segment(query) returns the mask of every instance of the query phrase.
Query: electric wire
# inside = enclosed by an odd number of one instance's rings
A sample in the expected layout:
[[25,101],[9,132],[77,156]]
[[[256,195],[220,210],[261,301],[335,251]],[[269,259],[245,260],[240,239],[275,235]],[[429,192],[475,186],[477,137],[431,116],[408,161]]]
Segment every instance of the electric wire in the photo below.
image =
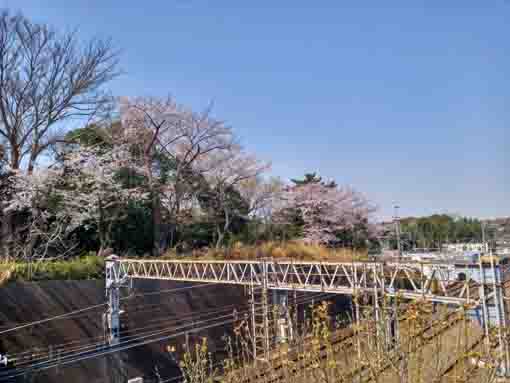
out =
[[[74,349],[82,347],[86,348],[93,344],[104,343],[104,335],[100,336],[88,339],[89,343],[81,342],[82,344],[70,346],[71,344],[80,343],[80,340],[59,344],[55,344],[50,347],[33,348],[33,349],[19,353],[13,354],[6,354],[9,360],[18,361],[25,359],[30,359],[44,355],[63,353],[69,349]],[[188,319],[193,319],[192,324],[196,320],[205,317],[209,317],[216,314],[225,312],[231,310],[228,308],[222,308],[224,309],[201,313],[191,313],[186,315],[181,318],[177,317],[173,319],[169,320],[165,318],[161,318],[156,321],[159,323],[154,323],[150,326],[145,326],[121,331],[121,335],[125,335],[129,333],[138,333],[144,329],[154,327],[161,327],[162,325],[169,324],[175,325],[187,320]],[[102,342],[89,342],[96,339],[102,339]],[[130,337],[123,336],[123,339]]]
[[[100,348],[96,350],[96,352],[89,355],[83,355],[85,352],[77,353],[57,362],[51,363],[45,362],[41,362],[33,364],[27,367],[32,371],[36,370],[40,371],[48,369],[56,366],[60,366],[106,355],[116,352],[122,351],[136,347],[142,346],[147,344],[161,341],[176,338],[190,332],[198,332],[222,325],[225,325],[234,322],[234,319],[229,319],[224,321],[203,326],[199,328],[195,328],[190,330],[182,331],[168,335],[162,335],[155,338],[146,339],[150,337],[148,335],[134,340],[140,340],[139,342],[127,345],[108,347],[108,349]],[[8,375],[0,376],[3,379],[10,379],[19,376],[24,375],[25,371],[21,371]]]
[[[197,319],[202,317],[205,315],[210,315],[213,313],[219,313],[227,311],[231,309],[238,309],[246,306],[248,303],[237,305],[226,305],[219,309],[211,310],[202,310],[197,313],[193,312],[187,314],[183,316],[174,315],[175,319],[172,321],[175,323],[181,322],[188,318]],[[70,342],[52,345],[53,350],[49,350],[49,346],[47,352],[43,352],[46,348],[39,347],[20,353],[6,355],[11,359],[15,358],[19,360],[21,355],[30,354],[27,358],[47,354],[51,351],[54,353],[62,351],[65,345],[83,342],[84,341],[76,340]],[[146,326],[139,328],[130,329],[122,331],[122,334],[130,333],[147,328],[161,326],[161,322],[168,322],[168,318],[166,317],[149,320],[154,323],[150,326]],[[90,340],[104,339],[104,335],[88,339]],[[86,347],[91,342],[85,344]]]
[[[198,318],[207,314],[218,313],[224,312],[229,310],[233,308],[245,306],[247,304],[241,304],[237,305],[233,304],[231,305],[227,305],[221,308],[215,308],[211,310],[201,310],[197,312],[191,312],[181,316],[177,315],[170,315],[153,319],[145,322],[147,323],[152,322],[160,322],[167,321],[168,317],[172,317],[174,322],[180,322],[189,318],[193,318],[194,317]],[[18,356],[29,353],[38,352],[49,347],[35,347],[33,349],[19,353],[7,354],[10,357]],[[84,342],[80,340],[76,340],[68,342],[59,344],[54,344],[50,346],[54,348],[55,352],[57,347],[82,342]],[[101,338],[104,338],[104,335],[91,338],[87,340],[93,340]],[[129,332],[133,332],[136,328],[127,330]],[[144,310],[139,313],[146,313]]]
[[36,321],[30,322],[25,324],[10,328],[6,330],[0,331],[0,335],[26,328],[45,323],[55,320],[64,318],[76,313],[78,313],[106,306],[106,303],[102,303],[96,305],[90,306],[67,313],[51,317]]
[[[98,305],[95,305],[58,316],[49,318],[39,321],[27,323],[23,325],[4,331],[5,332],[13,331],[19,329],[50,321],[50,320],[63,319],[64,315],[70,317],[64,319],[76,319],[81,316],[72,316],[72,314],[83,311],[101,307],[107,304],[106,303]],[[137,294],[136,297],[140,297],[148,295],[153,295],[172,292],[178,292],[194,288],[198,288],[207,286],[212,284],[208,283],[206,284],[196,285],[158,291],[156,292]],[[38,347],[21,353],[13,354],[7,354],[10,358],[14,357],[18,357],[19,355],[26,354],[34,353],[34,349],[38,352],[43,348]],[[90,340],[104,338],[104,336],[100,336],[89,339]],[[67,342],[68,344],[80,342],[80,339],[75,341]],[[121,298],[121,301],[132,297],[132,296],[129,297]],[[58,345],[52,345],[52,347],[61,346],[57,344]],[[89,315],[93,313],[89,313],[85,315]]]
[[[65,316],[70,316],[77,313],[99,307],[104,306],[104,303],[99,305],[92,306],[82,309],[78,310],[58,316],[44,319],[44,320],[28,323],[21,326],[4,331],[3,333],[32,325],[33,325],[64,317]],[[143,296],[159,294],[167,292],[173,292],[191,289],[199,287],[211,286],[210,282],[205,284],[190,286],[174,289],[165,290],[154,292],[148,293],[138,294],[134,297],[141,297]],[[98,344],[103,342],[99,342],[81,346],[74,346],[71,348],[67,348],[67,353],[70,350],[74,351],[93,347]],[[228,310],[228,306],[212,311],[215,312],[223,312]],[[198,317],[202,316],[206,313],[201,313],[197,314],[191,313],[190,316],[199,315]],[[123,300],[133,298],[133,295],[128,297],[122,298]],[[130,332],[142,330],[144,328],[139,328]],[[178,320],[179,322],[185,319],[181,317]],[[73,343],[78,342],[76,341],[74,342],[68,342],[67,345]],[[57,352],[61,352],[62,348],[57,350]],[[101,337],[96,337],[97,340]],[[130,337],[124,337],[125,339]],[[212,315],[212,312],[211,313],[208,315]],[[141,310],[142,312],[145,310]],[[144,327],[147,328],[148,326]],[[147,332],[143,333],[146,334]]]
[[[205,323],[223,318],[229,317],[234,314],[229,314],[218,317],[193,323],[178,327],[173,327],[164,329],[154,332],[146,332],[130,336],[124,337],[122,342],[119,344],[124,344],[149,337],[159,335],[169,331],[173,331],[185,328],[190,326],[194,326],[198,324]],[[94,348],[95,344],[78,349],[82,354],[86,349],[90,348]],[[25,362],[26,363],[40,362],[42,360],[48,358],[46,357],[37,359]],[[319,297],[310,297],[297,304],[305,303]],[[200,331],[200,328],[193,328],[185,331],[185,332],[196,332]],[[101,346],[97,346],[95,351],[99,350],[104,349],[104,344],[101,343]],[[327,295],[335,295],[330,293],[325,293],[320,295],[322,296]],[[249,312],[251,310],[247,309],[240,312],[241,313]],[[66,351],[68,352],[63,353],[64,357],[71,351]],[[62,353],[58,358],[60,360],[62,357]],[[72,350],[75,355],[77,350]],[[95,350],[89,350],[86,352],[92,352]],[[134,338],[135,339],[125,340],[130,338]],[[32,368],[33,364],[28,367]],[[235,317],[232,321],[236,321]],[[262,309],[257,309],[258,311]],[[221,323],[217,325],[221,325]]]
[[[75,314],[81,313],[87,311],[107,306],[107,302],[98,304],[79,309],[66,313],[54,316],[31,322],[24,323],[14,327],[9,328],[5,330],[0,330],[0,335],[41,324],[60,319],[77,319],[72,317]],[[206,283],[198,285],[188,286],[173,289],[163,290],[155,292],[143,293],[125,297],[120,298],[121,301],[133,298],[144,296],[175,292],[210,286],[216,283]]]
[[[198,321],[196,322],[194,321],[184,326],[178,327],[179,328],[183,328],[189,326],[193,326],[196,324],[198,324],[216,319],[218,319],[217,315],[216,317],[209,319],[205,321]],[[144,334],[150,333],[155,330],[151,330],[151,331],[140,332],[140,331],[133,335],[122,337],[123,341],[124,340]],[[178,323],[183,321],[180,318],[179,320],[175,320],[168,322],[174,324],[173,328]],[[52,349],[53,353],[58,352],[67,352],[62,349],[56,350],[57,349],[53,350]],[[91,345],[86,345],[81,348],[86,348],[93,347],[93,346],[98,343],[95,343]],[[45,355],[49,354],[47,353],[41,353],[37,356]],[[214,314],[218,314],[213,312],[214,313],[209,313],[208,316],[210,316]],[[97,342],[103,344],[105,342],[104,341],[102,342]],[[219,318],[225,317],[225,314],[224,316],[220,316]],[[18,359],[11,359],[17,361]],[[226,315],[229,316],[233,314],[231,314]],[[226,311],[228,310],[222,310],[224,311],[222,312]],[[203,314],[202,317],[204,316]],[[169,328],[171,327],[166,327]],[[41,359],[43,358],[38,358]],[[12,354],[11,357],[12,358]]]
[[[169,326],[162,329],[154,329],[149,331],[141,332],[137,332],[136,334],[122,337],[122,341],[124,342],[129,339],[136,338],[141,336],[159,334],[160,332],[164,332],[172,330],[184,328],[197,325],[197,324],[206,323],[210,321],[232,316],[234,314],[226,314],[228,315],[217,316],[204,320],[189,323],[182,326],[176,327],[175,326],[176,321],[169,322],[175,325]],[[93,347],[98,344],[104,344],[104,342],[99,342],[94,344],[81,347],[81,349],[87,349]],[[36,360],[47,359],[46,355],[45,357],[41,357],[24,362],[25,363],[33,362]],[[62,349],[60,355],[64,354],[68,352],[67,350],[62,352]],[[247,310],[243,310],[242,313],[249,311]],[[176,322],[182,322],[180,320]],[[208,315],[215,314],[213,313]]]

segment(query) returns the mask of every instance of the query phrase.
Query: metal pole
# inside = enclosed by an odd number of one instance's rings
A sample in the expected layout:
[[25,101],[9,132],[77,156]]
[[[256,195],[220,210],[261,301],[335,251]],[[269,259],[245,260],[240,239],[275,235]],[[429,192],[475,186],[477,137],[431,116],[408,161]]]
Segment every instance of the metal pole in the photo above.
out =
[[112,255],[106,259],[106,297],[108,306],[107,313],[107,324],[108,328],[107,335],[107,341],[110,346],[117,345],[120,341],[120,283],[120,277],[119,272],[120,265],[117,259],[117,257]]
[[360,321],[359,323],[360,318],[359,299],[359,293],[358,271],[355,263],[353,261],[352,268],[353,272],[354,290],[354,295],[353,295],[355,306],[355,318],[356,324],[355,329],[356,327],[355,335],[357,344],[358,360],[361,360],[361,344],[359,336]]
[[493,278],[494,300],[496,313],[497,317],[498,335],[498,339],[500,347],[501,352],[503,357],[503,373],[505,376],[509,376],[510,361],[510,357],[509,353],[508,346],[503,336],[503,328],[506,327],[506,318],[504,304],[502,297],[501,285],[499,276],[500,270],[498,267],[498,273],[496,273],[496,269],[493,257],[492,250],[489,250],[490,261]]
[[268,355],[270,346],[269,323],[268,300],[268,271],[267,273],[268,266],[266,260],[263,263],[263,274],[262,303],[263,319],[264,351],[264,356],[265,360],[268,360]]
[[394,209],[394,213],[396,238],[397,242],[398,257],[401,258],[402,254],[401,248],[400,233],[400,219],[398,213],[399,206],[395,204]]
[[289,329],[290,317],[288,307],[288,298],[287,291],[276,290],[272,290],[273,294],[273,303],[276,304],[276,312],[277,316],[275,326],[276,324],[276,342],[288,342],[288,333]]
[[251,268],[251,282],[250,286],[251,314],[251,330],[252,334],[253,354],[254,361],[256,361],[258,356],[257,353],[257,331],[256,318],[255,295],[255,286],[254,282],[255,278],[255,271],[253,267],[249,267]]
[[374,304],[375,318],[376,338],[376,342],[378,351],[380,351],[381,336],[380,331],[380,325],[381,327],[380,318],[380,311],[378,297],[377,274],[377,264],[373,264],[373,272],[374,282],[373,280],[374,285],[373,289],[374,295]]
[[479,254],[479,267],[481,283],[479,288],[482,305],[483,324],[484,328],[485,339],[488,345],[489,339],[489,334],[488,317],[486,297],[485,290],[486,283],[485,276],[485,271],[482,264],[481,254]]
[[399,345],[400,338],[399,337],[399,316],[398,307],[399,303],[398,300],[398,296],[393,298],[394,306],[394,314],[393,312],[394,318],[394,323],[393,327],[394,333],[394,341],[397,346]]

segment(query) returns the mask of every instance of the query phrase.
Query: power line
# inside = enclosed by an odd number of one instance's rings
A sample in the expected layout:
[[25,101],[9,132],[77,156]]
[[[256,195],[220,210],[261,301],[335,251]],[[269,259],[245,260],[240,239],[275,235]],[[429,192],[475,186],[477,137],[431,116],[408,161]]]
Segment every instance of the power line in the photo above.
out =
[[[89,359],[107,355],[116,352],[122,351],[152,343],[175,338],[190,332],[196,332],[201,331],[218,326],[228,324],[234,322],[234,319],[230,319],[221,322],[208,325],[197,328],[159,337],[154,339],[148,339],[132,344],[121,347],[116,346],[107,350],[98,349],[95,354],[80,356],[84,352],[69,356],[67,360],[60,360],[56,363],[40,362],[26,367],[33,371],[37,370],[38,371],[46,370],[53,367],[65,365]],[[23,375],[27,372],[20,371],[10,375],[4,375],[4,379],[9,379]],[[147,338],[150,336],[145,336],[138,338],[141,339]]]
[[[237,305],[233,304],[231,305],[227,305],[219,309],[209,310],[202,310],[195,312],[190,312],[185,315],[181,316],[175,315],[168,315],[173,318],[169,323],[178,323],[188,319],[198,319],[204,316],[209,316],[215,313],[221,313],[233,309],[237,307],[243,307],[247,305],[246,303]],[[158,326],[161,322],[167,322],[166,317],[160,317],[145,322],[147,323],[152,322],[159,322],[159,323],[155,323],[149,326],[124,330],[123,333],[131,332],[139,330],[146,328]],[[37,347],[30,350],[13,354],[8,354],[9,358],[17,357],[21,355],[26,354],[33,352],[38,353],[39,351],[48,349],[50,347]],[[52,347],[59,347],[82,342],[81,340],[75,340],[69,342],[57,344],[52,345]],[[99,336],[88,339],[90,340],[104,338],[103,334],[102,336]],[[146,311],[140,310],[139,314],[149,312],[153,310]],[[56,349],[52,350],[55,351]]]
[[198,285],[187,286],[183,287],[164,290],[160,290],[152,292],[135,294],[121,298],[119,299],[122,300],[126,300],[134,298],[142,297],[146,296],[163,294],[164,293],[168,293],[187,290],[196,288],[200,288],[219,284],[218,282],[213,282],[215,283],[205,283]]
[[[55,316],[36,321],[26,323],[4,330],[0,331],[0,335],[14,331],[49,322],[53,320],[64,319],[74,319],[78,317],[71,317],[76,314],[106,306],[107,306],[107,303],[102,303],[96,305],[90,306]],[[205,284],[190,286],[153,292],[138,294],[121,298],[121,300],[151,295],[182,291],[191,289],[204,287],[212,285],[214,283],[205,283]]]
[[[227,317],[234,314],[229,314],[196,322],[175,328],[168,328],[153,332],[148,331],[141,333],[138,332],[145,327],[132,330],[138,333],[127,337],[123,337],[124,341],[120,345],[155,336],[172,330],[173,331],[191,326],[195,326],[202,323],[207,323],[211,321]],[[64,356],[64,358],[73,358],[85,353],[95,352],[99,352],[104,349],[105,345],[101,341],[87,345],[62,348],[57,350],[58,355],[57,362],[52,365],[62,364],[61,358],[62,353],[66,354],[73,353],[73,355]],[[58,316],[30,323],[10,329],[5,332],[41,323],[71,315],[87,310],[103,306],[104,304],[89,307]],[[52,367],[51,359],[34,364],[34,362],[43,360],[48,358],[51,354],[51,352],[43,356],[46,353],[41,353],[38,359],[27,360],[21,363],[26,364],[32,363],[26,367],[31,369],[45,363],[49,365],[43,369]],[[186,287],[157,292],[156,294],[167,292],[175,292],[200,287],[204,287],[211,284],[207,283],[202,285]],[[145,341],[141,343],[119,349],[110,350],[108,353],[119,351],[136,346],[158,341],[158,338],[149,342]],[[203,327],[188,329],[183,333],[196,332],[213,326],[213,325],[203,326]],[[221,309],[209,311],[208,316],[212,315],[215,312],[222,312],[226,311],[228,306]],[[215,327],[223,324],[230,323],[236,319],[225,321],[214,325]],[[191,316],[197,315],[202,318],[206,313],[197,314],[191,313]],[[305,300],[300,303],[319,298],[316,296]],[[140,294],[137,296],[152,295],[155,293],[147,293],[145,294]],[[237,313],[242,314],[250,310],[244,310]],[[158,324],[147,326],[144,328],[157,326]],[[182,317],[177,322],[184,320]],[[320,294],[322,295],[332,295],[334,294]],[[125,340],[129,338],[135,338],[130,340]],[[92,357],[98,356],[94,354]],[[70,363],[70,361],[63,364]],[[88,349],[92,350],[84,351]]]
[[[157,335],[173,330],[183,329],[187,327],[194,326],[198,324],[206,323],[215,320],[232,316],[232,314],[228,314],[221,316],[187,324],[178,327],[172,326],[161,329],[147,331],[128,336],[122,338],[121,343],[128,343],[151,336]],[[74,351],[82,350],[90,348],[97,346],[96,349],[100,349],[104,347],[104,342],[100,342],[84,346],[77,349],[70,348]],[[29,361],[21,362],[24,363],[32,363],[35,361],[40,361],[47,358],[49,353],[44,356],[41,355],[37,358]],[[64,354],[69,353],[70,350],[61,349],[59,358]],[[196,331],[194,328],[188,331]],[[90,352],[95,350],[89,350]]]
[[[215,320],[231,316],[233,314],[228,314],[222,316],[193,323],[182,326],[162,329],[157,331],[148,331],[125,337],[122,338],[120,345],[133,342],[141,339],[145,339],[153,336],[160,335],[168,331],[182,329],[190,326],[194,326],[198,324],[205,323]],[[85,353],[94,352],[98,352],[106,346],[101,342],[99,342],[94,344],[72,349],[61,351],[59,353],[58,361],[54,362],[54,366],[62,364],[61,363],[62,354],[68,354],[72,352],[79,355]],[[236,319],[222,322],[212,325],[204,326],[197,328],[187,329],[181,333],[184,334],[191,332],[197,332],[207,328],[217,326],[235,321]],[[46,357],[40,357],[34,360],[23,362],[21,363],[24,364],[33,363],[25,367],[30,369],[39,364],[51,362],[51,359],[43,362],[42,360],[47,359],[47,355]],[[304,299],[297,304],[301,304],[318,298],[317,296]],[[330,293],[324,293],[319,295],[319,297],[335,295]],[[249,309],[238,312],[239,315],[250,311]],[[158,341],[157,339],[150,342],[145,342],[139,345],[142,345]],[[122,351],[123,349],[117,350],[115,349],[110,352]],[[74,355],[67,355],[66,357],[70,358]],[[85,351],[85,350],[92,348],[91,350]],[[37,361],[39,363],[32,364]],[[51,368],[51,366],[46,368]]]
[[71,315],[82,312],[102,307],[107,305],[106,303],[102,303],[73,311],[68,313],[63,314],[28,323],[7,329],[7,330],[0,331],[0,335],[14,331],[33,326],[49,322],[53,320],[65,318]]
[[[122,334],[129,333],[147,328],[160,326],[159,325],[164,322],[173,323],[178,323],[188,319],[198,319],[202,317],[224,312],[236,307],[235,305],[228,305],[221,309],[211,310],[195,313],[194,311],[183,316],[172,315],[173,319],[171,321],[167,321],[165,317],[161,317],[147,321],[145,322],[156,322],[151,325],[129,329],[121,332]],[[42,355],[51,353],[49,351],[57,352],[66,348],[65,346],[73,345],[77,343],[82,343],[85,341],[79,339],[72,341],[58,344],[54,344],[48,347],[36,347],[30,350],[17,353],[7,354],[10,360],[21,358],[23,358],[22,355],[33,354],[31,355]],[[104,335],[94,337],[87,339],[90,341],[98,339],[104,339]],[[242,304],[237,307],[242,307],[247,304]],[[79,345],[74,346],[70,348],[79,347]],[[146,313],[144,310],[139,313]],[[30,359],[30,356],[25,357]],[[92,343],[91,341],[86,344]],[[51,346],[52,350],[49,350]]]

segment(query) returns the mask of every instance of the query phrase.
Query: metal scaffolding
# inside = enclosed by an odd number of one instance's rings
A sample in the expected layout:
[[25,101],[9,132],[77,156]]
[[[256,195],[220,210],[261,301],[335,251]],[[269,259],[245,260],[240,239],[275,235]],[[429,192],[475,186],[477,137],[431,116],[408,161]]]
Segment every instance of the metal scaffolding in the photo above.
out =
[[[477,316],[488,334],[490,325],[494,323],[499,329],[499,340],[503,355],[502,370],[507,373],[510,366],[510,356],[503,337],[503,328],[507,327],[507,318],[503,296],[502,269],[491,260],[490,264],[479,262],[450,263],[446,262],[332,262],[280,260],[271,259],[255,260],[208,260],[184,259],[168,260],[124,259],[110,257],[106,264],[106,288],[108,300],[108,342],[112,345],[119,343],[119,288],[134,279],[150,279],[240,285],[248,286],[250,291],[253,356],[255,360],[267,360],[270,347],[275,340],[286,341],[290,324],[287,291],[334,293],[353,296],[354,319],[358,321],[360,316],[359,301],[361,297],[371,297],[375,323],[384,315],[387,323],[378,330],[378,339],[386,339],[382,347],[389,348],[399,338],[398,319],[398,300],[412,299],[457,306],[466,306]],[[281,306],[270,324],[270,313],[269,290],[277,291],[272,303]]]
[[269,308],[267,282],[267,269],[265,264],[262,264],[262,274],[260,277],[262,284],[258,285],[252,275],[250,287],[251,321],[253,349],[253,354],[254,360],[267,360],[270,346]]
[[409,299],[420,299],[447,304],[466,304],[478,302],[477,294],[473,292],[473,286],[468,275],[460,286],[454,289],[449,288],[449,284],[457,280],[457,274],[450,263],[417,263],[349,262],[296,262],[289,260],[246,261],[192,260],[185,259],[173,260],[156,260],[118,259],[115,270],[118,279],[127,278],[169,280],[191,282],[204,282],[228,284],[265,286],[269,289],[290,290],[309,292],[325,292],[352,295],[356,292],[373,294],[375,288],[386,296],[398,296]]

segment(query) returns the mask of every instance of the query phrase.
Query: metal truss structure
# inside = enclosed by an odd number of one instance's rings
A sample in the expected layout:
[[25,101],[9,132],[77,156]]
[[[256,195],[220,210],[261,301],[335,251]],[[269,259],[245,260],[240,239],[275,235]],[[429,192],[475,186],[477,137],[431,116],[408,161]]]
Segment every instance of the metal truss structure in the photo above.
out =
[[[299,261],[280,259],[242,260],[220,260],[182,259],[167,260],[125,259],[110,257],[106,264],[106,283],[109,302],[109,343],[115,345],[118,341],[119,312],[118,289],[135,279],[150,279],[249,286],[251,298],[251,327],[253,339],[253,356],[255,360],[267,359],[272,336],[268,316],[269,311],[268,290],[278,291],[283,294],[290,291],[333,293],[353,296],[356,309],[356,321],[359,316],[358,296],[371,296],[376,321],[381,314],[379,303],[381,299],[389,298],[393,301],[400,299],[421,300],[443,304],[468,307],[482,317],[481,321],[487,334],[491,319],[501,330],[507,323],[503,289],[502,268],[493,264],[467,263],[416,262],[412,263],[376,261],[372,262],[339,262]],[[393,317],[387,332],[398,339],[398,320]],[[509,372],[510,360],[509,351],[505,350],[505,371]]]
[[191,282],[264,286],[268,289],[287,290],[309,292],[324,292],[351,295],[368,293],[372,294],[376,289],[380,295],[413,299],[423,299],[427,301],[456,305],[475,303],[479,301],[479,286],[469,273],[478,274],[478,268],[463,269],[462,281],[458,281],[458,276],[451,264],[443,263],[421,263],[343,262],[301,262],[281,260],[234,261],[178,259],[180,260],[155,260],[117,259],[118,267],[112,268],[118,275],[113,276],[115,280],[130,279],[152,279]]

